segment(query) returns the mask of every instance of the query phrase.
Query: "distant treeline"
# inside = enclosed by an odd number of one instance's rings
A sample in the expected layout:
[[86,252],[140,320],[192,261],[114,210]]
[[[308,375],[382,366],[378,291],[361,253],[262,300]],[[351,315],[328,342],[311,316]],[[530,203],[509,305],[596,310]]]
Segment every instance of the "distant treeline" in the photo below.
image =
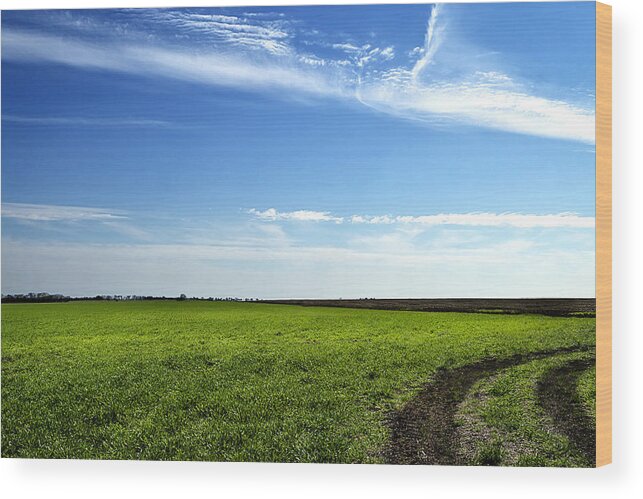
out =
[[175,297],[144,295],[101,295],[82,297],[73,297],[60,294],[42,293],[13,294],[2,295],[2,303],[50,303],[76,301],[85,301],[89,300],[98,301],[132,301],[155,300],[189,300],[239,302],[259,301],[259,299],[253,298],[225,297],[188,297],[184,294]]

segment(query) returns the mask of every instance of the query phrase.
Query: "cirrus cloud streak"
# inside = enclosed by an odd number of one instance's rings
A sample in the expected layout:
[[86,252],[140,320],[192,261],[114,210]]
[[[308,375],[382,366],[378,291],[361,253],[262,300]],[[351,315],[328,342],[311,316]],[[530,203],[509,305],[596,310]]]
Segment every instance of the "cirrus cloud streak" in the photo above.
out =
[[128,218],[123,213],[119,212],[105,210],[98,208],[87,207],[67,206],[36,204],[17,203],[2,203],[2,217],[10,218],[29,221],[40,221],[44,222],[59,221],[82,221],[86,220],[97,221],[111,221]]

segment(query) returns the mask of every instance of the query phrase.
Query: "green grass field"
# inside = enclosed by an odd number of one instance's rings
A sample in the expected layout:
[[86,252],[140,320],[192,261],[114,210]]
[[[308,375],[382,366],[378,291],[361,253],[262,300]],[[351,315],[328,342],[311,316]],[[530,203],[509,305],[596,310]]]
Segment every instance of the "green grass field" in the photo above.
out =
[[[2,305],[2,457],[364,463],[383,462],[389,435],[389,415],[410,400],[438,368],[452,369],[491,357],[504,358],[519,354],[595,344],[595,319],[582,317],[558,318],[535,315],[511,315],[364,310],[242,303],[148,301],[140,302],[84,302]],[[518,371],[515,401],[504,391],[494,398],[496,404],[532,404],[528,381],[542,375],[544,364],[534,364]],[[520,410],[501,417],[472,406],[492,426],[510,425],[515,439],[524,438],[535,423],[531,420],[509,422],[523,417]],[[552,463],[558,465],[583,465],[576,451],[563,449]],[[591,375],[582,376],[579,392],[586,403],[592,397]],[[476,389],[492,390],[508,382],[503,378],[486,387],[477,384]]]

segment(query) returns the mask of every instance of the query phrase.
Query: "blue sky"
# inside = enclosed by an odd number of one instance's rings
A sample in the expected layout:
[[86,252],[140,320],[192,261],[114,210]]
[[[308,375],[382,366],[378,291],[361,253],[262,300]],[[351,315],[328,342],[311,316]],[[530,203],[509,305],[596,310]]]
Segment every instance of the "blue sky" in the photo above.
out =
[[487,297],[594,296],[594,2],[562,3],[345,6],[259,8],[57,11],[4,11],[2,21],[2,293],[44,291],[80,295],[105,293],[264,297]]

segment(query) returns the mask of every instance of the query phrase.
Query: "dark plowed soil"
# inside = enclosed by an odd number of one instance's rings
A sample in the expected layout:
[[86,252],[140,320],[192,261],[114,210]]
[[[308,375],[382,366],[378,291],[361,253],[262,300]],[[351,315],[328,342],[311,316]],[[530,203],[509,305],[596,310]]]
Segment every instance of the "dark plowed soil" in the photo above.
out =
[[314,300],[268,300],[263,303],[285,304],[292,305],[391,310],[434,312],[465,312],[488,313],[523,314],[540,314],[554,316],[571,316],[579,314],[588,317],[595,316],[595,299],[573,299],[568,299],[378,299]]
[[596,442],[595,437],[595,424],[586,412],[578,396],[577,389],[578,379],[581,374],[595,364],[595,359],[578,359],[570,362],[560,367],[552,369],[539,381],[537,391],[540,404],[549,414],[553,420],[556,427],[577,449],[583,453],[589,462],[595,465]]
[[393,464],[417,464],[460,465],[469,463],[459,462],[462,458],[458,456],[457,427],[454,419],[459,405],[473,385],[479,380],[489,376],[499,370],[536,359],[558,354],[587,350],[589,347],[572,347],[562,349],[537,352],[526,355],[518,355],[503,359],[491,359],[454,369],[437,371],[432,380],[411,400],[399,411],[393,414],[390,420],[391,438],[384,457],[386,462]]

